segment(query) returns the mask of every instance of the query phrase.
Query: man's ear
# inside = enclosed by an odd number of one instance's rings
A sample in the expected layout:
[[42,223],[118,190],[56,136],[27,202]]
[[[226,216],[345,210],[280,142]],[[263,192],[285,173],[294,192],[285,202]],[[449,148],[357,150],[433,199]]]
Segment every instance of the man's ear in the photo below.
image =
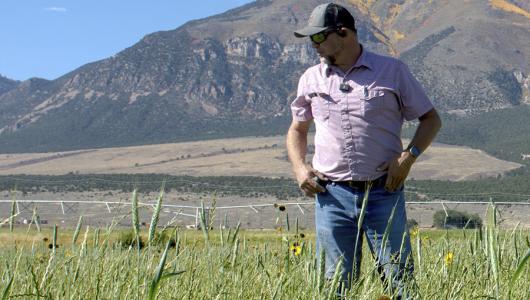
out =
[[347,36],[347,32],[344,28],[344,27],[340,29],[337,32],[337,34],[341,37],[345,37]]

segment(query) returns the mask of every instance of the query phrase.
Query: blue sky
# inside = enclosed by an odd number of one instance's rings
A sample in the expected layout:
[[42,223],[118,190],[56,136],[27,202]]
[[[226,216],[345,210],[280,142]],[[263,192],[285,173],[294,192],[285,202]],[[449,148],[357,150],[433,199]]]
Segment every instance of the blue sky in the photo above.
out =
[[130,0],[126,1],[106,0],[0,0],[0,74],[11,79],[24,80],[33,77],[54,79],[87,63],[108,57],[134,44],[147,34],[157,31],[175,29],[187,21],[214,15],[250,2],[250,0],[203,0],[199,1],[173,0],[156,0],[152,1]]

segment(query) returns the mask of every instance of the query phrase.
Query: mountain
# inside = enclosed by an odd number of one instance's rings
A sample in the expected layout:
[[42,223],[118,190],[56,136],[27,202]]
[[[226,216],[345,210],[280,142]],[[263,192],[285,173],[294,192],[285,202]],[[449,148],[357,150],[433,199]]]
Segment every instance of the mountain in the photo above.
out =
[[389,37],[395,51],[410,67],[413,72],[424,85],[430,96],[441,110],[463,114],[475,111],[482,111],[507,107],[530,102],[529,83],[528,75],[530,68],[530,15],[527,1],[505,1],[501,0],[481,1],[451,1],[396,0],[392,1],[368,1],[369,5],[361,4],[367,1],[355,1],[359,7],[363,7],[363,13]]
[[18,81],[12,80],[1,75],[0,76],[0,95],[16,87],[19,83]]
[[[305,68],[319,61],[308,40],[294,39],[292,31],[304,25],[312,9],[323,1],[260,0],[209,18],[189,22],[174,30],[154,33],[146,36],[136,44],[112,57],[83,66],[53,81],[31,79],[0,95],[0,152],[32,152],[156,143],[209,138],[276,133],[285,131],[289,118],[289,104],[295,93],[298,78]],[[402,57],[425,86],[429,95],[441,110],[463,114],[529,103],[528,80],[529,62],[523,58],[530,55],[530,15],[524,1],[456,1],[382,0],[378,1],[337,1],[349,8],[356,17],[361,42],[371,51]]]

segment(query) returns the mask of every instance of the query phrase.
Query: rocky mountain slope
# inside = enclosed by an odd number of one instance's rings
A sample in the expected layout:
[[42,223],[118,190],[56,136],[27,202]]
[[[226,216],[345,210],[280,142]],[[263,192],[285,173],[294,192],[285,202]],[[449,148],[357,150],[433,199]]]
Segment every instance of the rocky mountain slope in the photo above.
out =
[[[317,57],[307,40],[294,39],[292,31],[304,25],[312,8],[323,1],[260,0],[209,18],[190,22],[174,30],[150,34],[136,44],[112,57],[83,66],[53,81],[33,79],[24,82],[0,95],[0,152],[30,152],[141,144],[266,133],[284,130],[289,117],[288,105],[295,91],[298,77],[305,68],[317,62]],[[376,52],[398,56],[405,60],[424,85],[437,106],[443,111],[465,113],[519,105],[528,100],[528,80],[530,45],[530,17],[523,1],[456,1],[385,0],[381,1],[337,1],[348,7],[356,17],[361,41],[369,49]]]
[[1,75],[0,76],[0,95],[16,87],[19,83],[18,81],[12,80]]
[[438,1],[401,0],[397,1],[369,1],[364,10],[365,15],[370,16],[374,23],[386,33],[399,56],[408,63],[413,71],[424,84],[430,95],[442,110],[465,113],[502,108],[530,102],[528,86],[528,72],[530,68],[530,15],[527,3],[522,1],[458,1],[442,0]]

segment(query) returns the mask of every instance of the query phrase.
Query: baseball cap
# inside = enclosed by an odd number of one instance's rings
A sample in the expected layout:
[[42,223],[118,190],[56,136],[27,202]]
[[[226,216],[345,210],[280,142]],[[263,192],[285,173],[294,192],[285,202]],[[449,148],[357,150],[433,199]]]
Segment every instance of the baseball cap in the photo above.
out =
[[330,29],[334,29],[340,27],[344,27],[349,28],[355,31],[355,22],[353,17],[346,8],[343,7],[334,3],[329,3],[325,4],[322,4],[316,7],[311,14],[307,26],[294,32],[294,35],[299,38],[308,36]]

